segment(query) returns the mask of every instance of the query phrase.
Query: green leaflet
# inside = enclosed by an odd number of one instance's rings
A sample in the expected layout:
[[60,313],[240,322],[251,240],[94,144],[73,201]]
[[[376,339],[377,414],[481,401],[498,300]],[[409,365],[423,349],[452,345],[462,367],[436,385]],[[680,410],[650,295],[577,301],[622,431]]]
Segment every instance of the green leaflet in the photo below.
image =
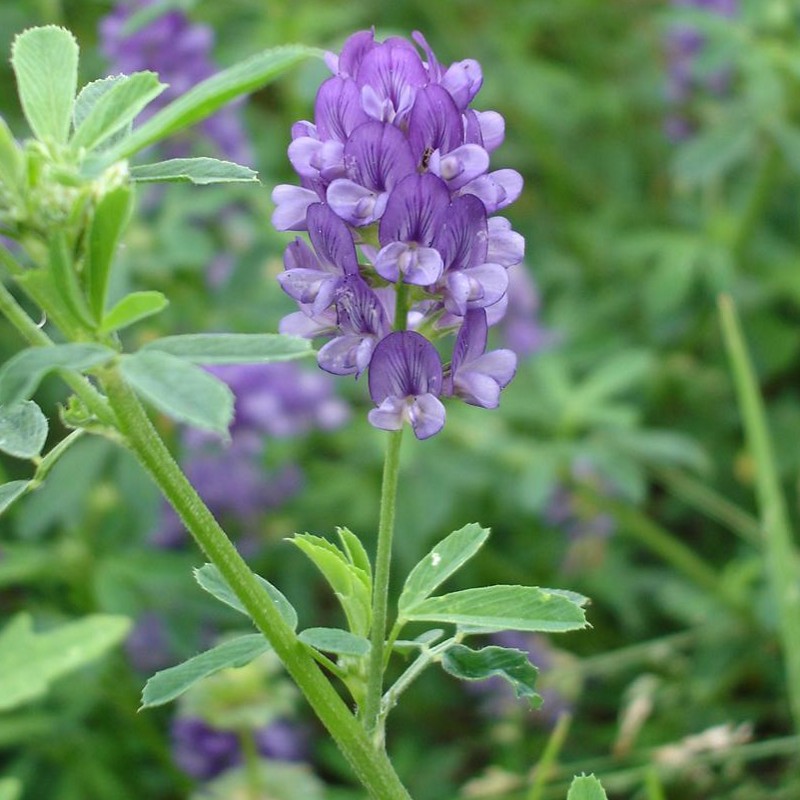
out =
[[271,649],[269,642],[260,634],[249,634],[226,642],[196,656],[178,665],[158,672],[147,681],[143,691],[141,709],[162,705],[176,698],[191,688],[195,683],[223,669],[243,667],[259,656]]
[[32,459],[39,455],[45,443],[48,432],[48,421],[38,406],[33,401],[24,401],[10,406],[0,406],[0,450],[14,457],[24,459]]
[[41,633],[34,632],[30,615],[18,614],[0,633],[0,712],[45,695],[52,681],[98,658],[121,641],[129,630],[130,620],[125,617],[98,614],[88,616]]
[[79,49],[74,36],[65,29],[53,25],[25,30],[14,39],[11,60],[17,82],[19,96],[25,116],[35,136],[42,141],[52,140],[60,144],[66,143],[71,123],[73,103],[77,87],[77,76]]
[[477,681],[485,680],[497,675],[511,684],[518,698],[526,698],[533,707],[538,707],[543,700],[535,690],[538,669],[530,663],[527,653],[519,650],[494,646],[490,646],[475,650],[463,645],[455,644],[444,653],[441,662],[443,669],[450,674],[462,680]]

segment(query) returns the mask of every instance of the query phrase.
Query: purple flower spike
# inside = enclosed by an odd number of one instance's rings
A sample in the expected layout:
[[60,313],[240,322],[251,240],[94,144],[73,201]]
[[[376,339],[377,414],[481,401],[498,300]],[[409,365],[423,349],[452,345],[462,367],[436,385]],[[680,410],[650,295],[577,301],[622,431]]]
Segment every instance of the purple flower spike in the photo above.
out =
[[[500,391],[513,376],[515,361],[509,350],[486,353],[486,328],[499,322],[510,308],[508,269],[524,257],[524,241],[504,217],[488,217],[513,202],[522,190],[522,176],[510,169],[490,171],[490,154],[504,141],[505,121],[499,113],[470,107],[484,80],[480,64],[469,58],[444,67],[422,34],[414,31],[413,42],[395,36],[379,42],[371,29],[349,36],[339,55],[326,54],[326,62],[333,74],[317,91],[314,120],[294,123],[289,157],[301,179],[301,187],[276,187],[274,221],[280,229],[308,230],[312,248],[297,241],[287,246],[280,283],[299,304],[299,311],[282,319],[280,332],[328,339],[318,354],[318,364],[330,373],[359,376],[369,369],[370,392],[377,406],[368,416],[373,425],[394,431],[408,420],[419,439],[435,435],[444,423],[441,362],[434,346],[417,331],[460,332],[446,391],[476,405],[495,407]],[[398,286],[409,285],[407,302],[398,303]]]
[[504,349],[485,352],[488,331],[486,314],[483,309],[476,309],[467,312],[457,338],[454,350],[448,386],[449,393],[459,396],[469,404],[485,408],[496,408],[499,403],[500,390],[510,383],[516,371],[517,356],[511,351]]
[[378,407],[369,412],[368,419],[373,426],[387,430],[399,430],[405,421],[410,423],[417,439],[426,439],[439,432],[445,423],[445,409],[438,397],[441,391],[443,374],[439,355],[431,343],[421,335],[412,331],[396,331],[385,337],[376,347],[370,364],[369,379],[370,395]]

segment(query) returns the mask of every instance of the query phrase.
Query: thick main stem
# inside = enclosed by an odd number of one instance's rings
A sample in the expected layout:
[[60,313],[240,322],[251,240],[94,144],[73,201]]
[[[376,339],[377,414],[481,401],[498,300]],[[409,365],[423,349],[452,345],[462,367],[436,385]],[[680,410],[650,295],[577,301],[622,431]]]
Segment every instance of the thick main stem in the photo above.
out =
[[410,796],[400,781],[383,749],[375,747],[358,722],[279,613],[269,597],[185,476],[151,423],[140,403],[116,369],[104,370],[102,381],[112,408],[131,449],[156,482],[208,558],[213,562],[248,612],[257,628],[268,640],[320,719],[332,736],[373,800],[410,800]]
[[373,589],[371,645],[369,660],[367,690],[362,712],[364,727],[378,749],[383,749],[383,726],[379,719],[380,706],[383,687],[384,657],[392,545],[394,529],[399,471],[399,457],[402,434],[402,429],[390,433],[385,456],[382,487],[377,548]]

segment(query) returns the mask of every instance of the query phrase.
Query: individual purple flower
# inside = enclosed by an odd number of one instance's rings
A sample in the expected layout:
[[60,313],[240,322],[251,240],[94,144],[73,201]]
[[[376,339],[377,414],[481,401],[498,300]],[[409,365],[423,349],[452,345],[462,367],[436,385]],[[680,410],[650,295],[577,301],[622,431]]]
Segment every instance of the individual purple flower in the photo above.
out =
[[[690,137],[695,128],[691,113],[691,104],[698,91],[705,91],[717,96],[724,96],[729,91],[731,76],[730,68],[724,67],[704,76],[698,74],[698,62],[706,45],[706,36],[695,27],[685,24],[676,24],[670,28],[666,35],[667,79],[665,93],[670,109],[664,124],[665,134],[673,141],[681,141]],[[693,8],[726,18],[734,18],[739,12],[739,0],[672,0],[673,6],[679,8]]]
[[[414,44],[397,36],[378,42],[371,30],[351,35],[338,55],[328,53],[325,60],[333,74],[318,90],[313,120],[294,124],[288,155],[300,178],[300,186],[277,186],[273,193],[275,227],[284,230],[309,230],[310,246],[296,240],[286,248],[281,285],[300,307],[281,322],[281,332],[328,340],[319,351],[318,364],[328,372],[358,376],[368,370],[371,396],[378,406],[368,417],[374,426],[395,430],[408,420],[420,439],[436,434],[444,423],[441,362],[436,350],[422,333],[436,337],[461,330],[445,394],[488,408],[497,407],[499,392],[513,376],[513,356],[505,351],[486,352],[486,329],[501,320],[508,304],[508,268],[522,260],[525,243],[504,218],[489,216],[513,202],[522,190],[522,177],[512,169],[490,170],[490,155],[503,141],[506,126],[500,113],[470,107],[484,81],[481,66],[471,58],[442,66],[421,33],[413,33]],[[336,240],[348,243],[334,250],[319,240],[320,207],[326,208],[325,230],[333,230],[333,215],[341,221]]]
[[516,371],[517,357],[511,350],[503,349],[486,352],[488,330],[485,310],[475,309],[467,312],[455,343],[446,392],[462,398],[469,404],[485,408],[496,408],[499,403],[500,390],[511,381]]
[[405,421],[409,423],[418,439],[426,439],[440,431],[445,421],[445,410],[439,398],[443,377],[441,361],[435,348],[426,338],[413,331],[396,331],[385,337],[376,347],[370,367],[369,378],[370,395],[378,407],[369,412],[369,420],[374,426],[387,430],[399,430]]
[[[99,26],[101,50],[109,62],[111,74],[153,70],[168,87],[141,114],[139,119],[144,120],[216,72],[216,67],[211,57],[214,35],[210,27],[192,22],[184,12],[173,8],[158,14],[144,24],[130,31],[131,18],[141,10],[156,5],[157,0],[126,0],[117,4],[108,16],[102,19]],[[228,158],[241,163],[252,163],[252,150],[238,113],[239,101],[222,109],[199,124],[199,129],[205,137],[214,143],[219,152]],[[172,142],[173,155],[183,155],[190,149],[186,140],[182,143]]]
[[[237,732],[215,728],[199,717],[189,716],[178,716],[173,721],[171,731],[173,757],[179,768],[192,778],[207,781],[240,764],[243,759],[241,739]],[[304,760],[308,754],[306,737],[299,726],[286,719],[278,719],[252,732],[259,755],[270,760],[295,762]]]

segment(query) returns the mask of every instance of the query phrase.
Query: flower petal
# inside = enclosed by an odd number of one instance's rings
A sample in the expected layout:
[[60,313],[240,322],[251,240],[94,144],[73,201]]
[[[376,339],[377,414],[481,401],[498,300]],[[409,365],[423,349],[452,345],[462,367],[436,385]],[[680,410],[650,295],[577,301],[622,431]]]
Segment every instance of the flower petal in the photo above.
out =
[[394,397],[386,397],[378,407],[369,411],[368,416],[368,421],[375,427],[385,430],[395,431],[401,429],[404,421],[406,409],[406,400]]
[[522,176],[514,170],[508,169],[502,169],[478,177],[461,188],[462,194],[471,194],[480,198],[485,205],[487,213],[491,214],[513,203],[521,193],[523,185]]
[[275,187],[272,193],[272,200],[276,206],[271,219],[273,226],[278,230],[306,230],[306,211],[309,205],[319,202],[319,198],[314,191],[293,185],[282,184]]
[[424,166],[423,162],[425,153],[429,154],[436,150],[447,153],[464,143],[461,116],[450,94],[442,87],[434,83],[417,91],[414,105],[409,117],[408,128],[412,151],[417,164]]
[[354,81],[332,76],[319,87],[315,102],[315,117],[318,138],[323,141],[332,139],[344,144],[356,127],[369,119],[361,105],[361,93]]
[[381,217],[389,195],[385,192],[372,191],[349,179],[338,179],[333,181],[327,189],[326,200],[329,205],[341,219],[356,227],[370,225]]
[[312,204],[307,211],[307,221],[309,237],[320,260],[321,266],[334,273],[341,274],[348,274],[358,272],[358,263],[353,237],[346,223],[326,204]]
[[388,397],[410,397],[428,393],[440,394],[442,382],[442,367],[440,358],[434,346],[422,335],[413,331],[395,331],[382,339],[375,348],[370,366],[369,377],[370,396],[377,405]]
[[491,217],[488,221],[488,236],[487,261],[500,264],[505,267],[509,267],[521,262],[524,256],[525,248],[525,240],[520,234],[512,230],[510,222],[503,217]]
[[407,415],[416,437],[422,441],[438,433],[445,424],[446,414],[444,406],[434,394],[427,393],[415,398],[408,406]]
[[450,194],[446,185],[441,179],[431,174],[412,174],[402,179],[394,188],[390,194],[381,220],[379,232],[381,244],[386,245],[392,242],[415,242],[427,247],[431,245],[450,204]]

